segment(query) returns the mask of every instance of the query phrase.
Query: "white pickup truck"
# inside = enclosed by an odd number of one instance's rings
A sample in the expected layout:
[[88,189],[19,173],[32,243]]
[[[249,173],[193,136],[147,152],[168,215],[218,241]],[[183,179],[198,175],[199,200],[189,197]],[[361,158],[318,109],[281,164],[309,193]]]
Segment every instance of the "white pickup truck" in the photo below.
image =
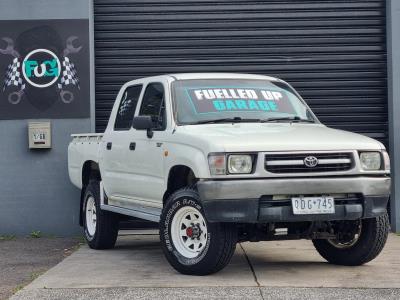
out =
[[311,239],[316,249],[328,262],[343,265],[361,265],[375,258],[381,251],[387,239],[389,224],[386,209],[390,191],[390,164],[388,155],[382,143],[365,136],[329,128],[321,124],[302,98],[290,85],[280,79],[256,75],[213,73],[194,74],[187,73],[158,76],[131,81],[123,85],[118,95],[104,134],[74,134],[68,150],[68,166],[70,179],[81,191],[81,221],[87,242],[92,249],[112,248],[115,244],[122,215],[158,222],[161,244],[167,259],[174,268],[184,274],[203,275],[217,272],[229,263],[238,242],[292,239]]

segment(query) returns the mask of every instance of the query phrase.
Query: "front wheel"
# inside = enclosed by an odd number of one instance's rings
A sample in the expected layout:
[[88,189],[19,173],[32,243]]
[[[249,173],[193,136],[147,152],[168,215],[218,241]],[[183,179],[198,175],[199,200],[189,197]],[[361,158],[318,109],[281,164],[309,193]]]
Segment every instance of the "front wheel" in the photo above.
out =
[[319,254],[329,262],[333,264],[352,266],[362,265],[376,258],[382,250],[386,242],[389,230],[389,222],[387,214],[378,217],[354,221],[337,221],[333,224],[338,236],[338,239],[330,239],[326,240],[318,239],[313,240],[314,245]]
[[160,237],[164,254],[171,265],[178,271],[183,274],[192,275],[205,275],[217,272],[226,266],[229,262],[235,250],[236,244],[236,231],[232,224],[216,223],[211,223],[207,222],[197,191],[192,188],[183,188],[171,195],[167,201],[162,213],[160,223]]

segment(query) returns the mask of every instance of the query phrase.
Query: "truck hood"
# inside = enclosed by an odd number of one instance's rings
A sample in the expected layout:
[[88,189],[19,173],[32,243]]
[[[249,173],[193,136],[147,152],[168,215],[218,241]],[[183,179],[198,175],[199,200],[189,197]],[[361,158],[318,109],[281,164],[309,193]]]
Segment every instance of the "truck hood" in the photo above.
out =
[[362,135],[335,129],[329,128],[321,124],[287,123],[229,123],[224,124],[211,124],[182,126],[178,127],[176,134],[183,135],[179,139],[183,138],[188,144],[195,145],[202,147],[207,146],[206,151],[214,152],[271,151],[296,151],[351,150],[380,150],[384,148],[383,144],[371,138]]

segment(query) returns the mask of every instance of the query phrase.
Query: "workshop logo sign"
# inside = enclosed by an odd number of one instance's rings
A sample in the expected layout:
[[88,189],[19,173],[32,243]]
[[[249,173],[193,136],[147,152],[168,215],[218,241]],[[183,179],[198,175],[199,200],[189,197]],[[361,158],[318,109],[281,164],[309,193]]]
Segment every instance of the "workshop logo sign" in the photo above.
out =
[[22,65],[22,70],[25,80],[30,84],[35,87],[40,88],[44,88],[50,86],[55,83],[58,79],[60,75],[60,61],[56,55],[52,51],[45,49],[37,49],[30,52],[25,58]]
[[[36,88],[47,88],[58,82],[57,88],[59,89],[60,100],[67,104],[71,103],[74,98],[73,92],[64,90],[63,87],[70,85],[76,86],[79,90],[79,80],[75,66],[68,56],[71,53],[77,53],[81,50],[82,46],[75,48],[71,42],[79,38],[72,36],[66,39],[66,47],[63,51],[63,59],[62,66],[57,55],[49,49],[35,49],[31,51],[25,56],[21,65],[20,60],[21,56],[15,48],[13,40],[7,36],[1,39],[7,43],[6,49],[0,49],[0,53],[14,57],[13,61],[9,65],[6,72],[3,88],[3,92],[10,87],[19,87],[18,91],[10,91],[8,95],[8,101],[12,104],[19,104],[22,98],[25,93],[26,83]],[[61,80],[59,75],[62,75]],[[21,72],[23,76],[21,79]]]
[[[3,84],[0,93],[0,119],[46,117],[58,117],[63,118],[88,116],[90,111],[89,102],[89,81],[80,82],[80,75],[83,74],[85,78],[89,78],[88,24],[87,20],[16,21],[0,21],[0,79]],[[8,31],[3,33],[2,28],[15,29],[19,26],[25,29],[13,35]],[[1,65],[3,65],[4,77],[1,79]]]

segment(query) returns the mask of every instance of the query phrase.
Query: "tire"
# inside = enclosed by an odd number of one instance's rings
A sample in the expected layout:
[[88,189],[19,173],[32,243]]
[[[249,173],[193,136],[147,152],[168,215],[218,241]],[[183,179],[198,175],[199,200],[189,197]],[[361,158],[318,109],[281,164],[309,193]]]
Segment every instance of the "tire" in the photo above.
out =
[[388,215],[386,214],[378,217],[361,220],[361,230],[357,240],[348,246],[335,245],[332,241],[319,239],[313,240],[313,243],[316,249],[322,257],[326,259],[329,263],[348,266],[356,266],[364,264],[376,258],[382,250],[387,240],[389,229],[389,224]]
[[[84,236],[86,241],[90,248],[95,249],[109,249],[114,247],[118,235],[119,223],[119,219],[117,215],[111,212],[105,211],[100,209],[100,189],[99,182],[95,180],[91,180],[85,190],[84,199],[82,209]],[[93,223],[93,217],[96,219]],[[95,212],[93,216],[93,208]]]
[[210,223],[206,220],[203,209],[197,190],[191,187],[179,189],[169,197],[163,210],[160,221],[160,238],[164,254],[172,267],[182,274],[191,275],[207,275],[217,272],[222,269],[230,262],[236,247],[237,238],[236,235],[236,229],[232,224],[224,223]]

